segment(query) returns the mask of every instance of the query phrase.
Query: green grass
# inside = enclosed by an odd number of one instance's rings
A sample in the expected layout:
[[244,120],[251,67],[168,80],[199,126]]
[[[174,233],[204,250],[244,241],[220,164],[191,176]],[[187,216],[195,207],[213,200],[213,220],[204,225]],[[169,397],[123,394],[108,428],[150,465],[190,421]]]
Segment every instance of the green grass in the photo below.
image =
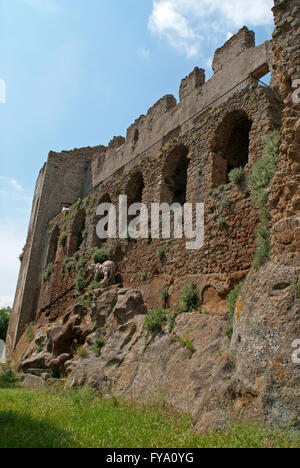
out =
[[196,310],[199,300],[198,291],[196,285],[192,283],[188,283],[181,292],[180,296],[181,308],[181,312],[183,313],[192,312],[195,308]]
[[270,447],[299,447],[300,439],[290,433],[277,434],[276,432],[261,428],[257,425],[236,426],[223,433],[219,432],[207,432],[195,434],[190,417],[176,414],[165,409],[160,405],[139,406],[112,398],[105,400],[99,399],[91,389],[65,393],[52,391],[31,391],[26,389],[0,390],[0,448],[166,448],[200,448],[223,447],[234,448],[247,447],[251,448]]

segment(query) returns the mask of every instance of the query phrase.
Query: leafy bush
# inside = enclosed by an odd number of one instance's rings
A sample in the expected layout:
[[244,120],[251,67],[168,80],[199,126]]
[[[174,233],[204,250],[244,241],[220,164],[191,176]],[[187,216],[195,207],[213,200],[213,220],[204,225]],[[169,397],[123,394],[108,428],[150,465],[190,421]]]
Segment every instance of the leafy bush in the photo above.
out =
[[245,171],[246,170],[242,167],[238,168],[236,168],[230,171],[228,176],[231,183],[233,183],[238,186],[243,184],[242,183],[245,181],[246,176]]
[[276,173],[280,151],[281,131],[276,130],[270,133],[266,139],[262,156],[254,165],[251,176],[249,178],[249,182],[253,200],[257,208],[260,208],[262,203],[265,205],[265,190],[269,185],[271,180]]
[[99,249],[95,249],[92,253],[92,259],[95,265],[96,264],[102,264],[108,260],[108,257],[106,251],[106,247],[103,247]]
[[101,353],[102,349],[105,345],[105,342],[103,337],[99,337],[99,338],[95,340],[93,347],[93,351],[98,357]]
[[47,266],[47,267],[43,275],[43,281],[45,282],[49,280],[54,270],[54,265],[53,263],[49,263]]
[[11,310],[8,306],[8,308],[4,308],[0,309],[0,339],[4,341],[5,341],[8,327],[10,316]]
[[66,232],[62,232],[60,235],[58,243],[60,243],[58,244],[64,248],[66,246],[67,238],[67,234]]
[[252,173],[249,179],[249,183],[252,199],[257,209],[259,210],[260,224],[257,229],[257,240],[256,238],[257,249],[253,257],[252,266],[257,269],[268,261],[270,257],[271,251],[269,229],[269,224],[271,217],[267,207],[267,189],[277,169],[280,150],[281,132],[275,129],[266,139],[262,156],[254,165]]
[[87,357],[87,353],[88,355],[86,348],[83,346],[79,346],[77,349],[76,354],[78,357],[83,358]]
[[197,307],[199,300],[199,298],[197,288],[195,284],[191,283],[190,283],[185,286],[185,287],[181,293],[180,298],[181,303],[182,305],[181,312],[190,312]]
[[157,308],[153,310],[146,316],[143,329],[154,334],[160,333],[162,330],[167,320],[167,311],[161,308]]
[[82,270],[79,270],[79,271],[76,278],[75,283],[75,287],[77,291],[79,294],[83,292],[85,287],[85,279],[83,275]]

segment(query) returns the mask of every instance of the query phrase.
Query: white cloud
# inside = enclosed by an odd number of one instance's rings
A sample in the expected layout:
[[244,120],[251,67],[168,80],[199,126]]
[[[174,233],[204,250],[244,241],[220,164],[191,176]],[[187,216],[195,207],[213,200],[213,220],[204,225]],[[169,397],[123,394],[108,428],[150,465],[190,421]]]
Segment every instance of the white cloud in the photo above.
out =
[[139,47],[137,51],[137,54],[139,58],[144,60],[149,58],[150,56],[150,51],[144,47]]
[[14,179],[10,179],[9,182],[13,188],[15,188],[17,191],[21,191],[22,190],[22,186]]
[[12,188],[19,192],[20,192],[24,189],[23,188],[19,182],[16,179],[2,176],[0,176],[1,184],[2,186],[3,184],[6,188],[6,190],[1,189],[0,194],[5,195],[3,194],[8,194],[8,190]]
[[10,307],[14,306],[13,305],[14,298],[11,296],[0,296],[0,308]]
[[266,26],[272,24],[273,19],[271,9],[273,5],[273,0],[232,0],[153,0],[153,7],[148,26],[152,33],[166,39],[171,46],[188,57],[192,57],[200,53],[203,46],[208,41],[212,40],[214,36],[232,29],[236,30],[244,25],[253,26]]

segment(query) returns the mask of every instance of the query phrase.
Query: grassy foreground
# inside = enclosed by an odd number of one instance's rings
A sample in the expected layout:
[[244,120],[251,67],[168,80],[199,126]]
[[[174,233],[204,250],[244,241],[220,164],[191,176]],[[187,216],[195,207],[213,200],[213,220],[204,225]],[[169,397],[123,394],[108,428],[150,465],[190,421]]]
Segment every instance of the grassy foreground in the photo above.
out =
[[258,425],[236,426],[224,433],[211,432],[195,434],[189,416],[179,417],[155,405],[141,407],[112,398],[108,400],[101,399],[96,396],[92,389],[88,389],[66,393],[53,390],[36,390],[18,389],[0,389],[0,448],[69,448],[73,447],[100,448],[170,448],[247,447],[251,448],[262,447],[300,447],[300,439],[287,433],[278,435],[273,431],[260,429]]

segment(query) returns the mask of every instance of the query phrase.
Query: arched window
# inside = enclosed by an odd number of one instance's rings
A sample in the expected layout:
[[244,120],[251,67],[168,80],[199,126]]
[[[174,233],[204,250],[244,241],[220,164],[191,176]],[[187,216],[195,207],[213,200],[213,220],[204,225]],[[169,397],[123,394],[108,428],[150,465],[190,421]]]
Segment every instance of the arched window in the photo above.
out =
[[189,162],[188,155],[189,151],[187,147],[182,144],[171,151],[166,160],[163,172],[163,182],[161,190],[161,202],[174,203],[185,204],[187,199],[187,182]]
[[216,185],[228,184],[229,180],[228,175],[233,168],[244,167],[248,164],[249,158],[249,154],[250,134],[253,122],[250,120],[245,112],[236,110],[230,113],[224,118],[216,133],[213,148],[214,154],[213,184]]
[[128,206],[135,203],[142,203],[143,197],[144,185],[144,181],[143,176],[141,172],[137,171],[131,176],[126,188],[126,194],[128,198]]
[[51,235],[51,236],[48,249],[46,265],[53,263],[54,265],[55,261],[58,247],[58,243],[60,235],[60,231],[58,226],[56,226],[53,231]]
[[[100,248],[105,241],[104,239],[100,239],[97,234],[96,230],[98,222],[106,216],[107,216],[108,212],[105,212],[103,216],[98,216],[95,212],[94,222],[92,242],[92,248]],[[101,197],[98,203],[96,208],[100,205],[104,203],[111,203],[111,199],[109,195],[110,194],[105,194],[105,195]]]
[[[127,200],[128,208],[132,205],[136,203],[143,203],[143,198],[144,188],[145,188],[143,176],[141,172],[137,170],[130,178],[127,184],[125,193],[127,196]],[[135,216],[128,216],[128,224],[134,219],[137,217]]]
[[84,238],[84,234],[86,223],[86,213],[84,209],[82,209],[77,212],[72,225],[71,235],[69,240],[68,255],[70,257],[71,257],[79,250]]

